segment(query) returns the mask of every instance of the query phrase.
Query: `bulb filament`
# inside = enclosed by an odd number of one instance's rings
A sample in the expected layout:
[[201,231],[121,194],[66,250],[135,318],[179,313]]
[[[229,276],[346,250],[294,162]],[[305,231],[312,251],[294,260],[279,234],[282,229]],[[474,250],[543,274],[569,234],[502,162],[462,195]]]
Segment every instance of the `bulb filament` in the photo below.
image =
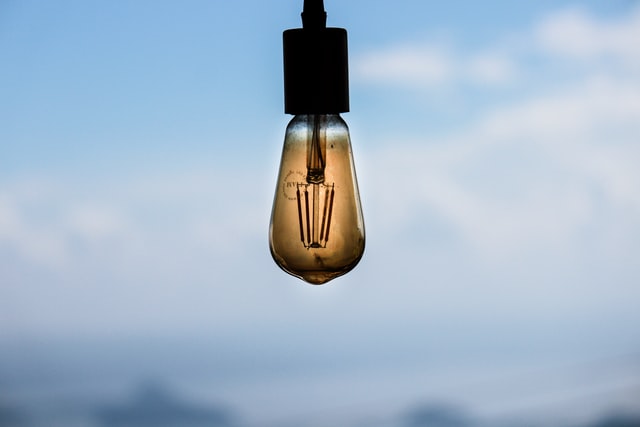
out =
[[[301,239],[306,248],[325,248],[328,240],[335,191],[333,184],[329,187],[325,183],[326,151],[326,133],[327,117],[323,115],[313,115],[309,117],[312,122],[310,138],[307,142],[307,173],[306,178],[307,184],[298,184],[298,191],[297,191]],[[304,187],[304,203],[305,209],[303,226],[302,204],[300,200],[300,187]],[[320,212],[322,212],[322,220],[320,223]],[[308,194],[311,189],[311,196]],[[321,207],[321,201],[324,202]]]
[[[296,193],[298,212],[300,239],[305,248],[325,248],[329,239],[335,192],[334,184],[329,185],[321,184],[310,184],[298,183]],[[320,212],[322,215],[320,219]]]

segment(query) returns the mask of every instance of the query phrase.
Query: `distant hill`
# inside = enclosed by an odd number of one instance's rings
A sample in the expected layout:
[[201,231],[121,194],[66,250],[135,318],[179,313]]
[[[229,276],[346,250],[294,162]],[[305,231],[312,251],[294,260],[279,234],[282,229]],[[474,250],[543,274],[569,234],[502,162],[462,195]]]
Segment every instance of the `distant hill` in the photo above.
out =
[[155,385],[147,385],[136,394],[131,402],[124,405],[101,408],[97,413],[99,425],[103,427],[225,427],[231,426],[231,417],[227,410],[217,407],[203,407],[187,403],[178,399],[162,387]]

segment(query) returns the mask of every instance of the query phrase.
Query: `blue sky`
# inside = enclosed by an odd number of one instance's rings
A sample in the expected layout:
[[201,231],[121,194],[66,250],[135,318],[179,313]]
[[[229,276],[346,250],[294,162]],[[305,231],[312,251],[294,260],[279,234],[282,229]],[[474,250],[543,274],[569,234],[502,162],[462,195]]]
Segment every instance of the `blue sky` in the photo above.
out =
[[[189,2],[7,1],[0,6],[0,344],[19,345],[152,340],[167,344],[179,339],[202,344],[218,363],[201,369],[227,370],[232,404],[264,391],[257,384],[269,377],[274,398],[305,393],[299,378],[310,378],[308,393],[393,387],[402,402],[434,395],[428,384],[464,366],[473,378],[489,365],[523,367],[521,372],[638,354],[640,221],[640,4],[632,1],[529,1],[523,2],[325,1],[329,25],[348,28],[350,47],[351,112],[343,116],[350,126],[367,230],[367,246],[363,260],[353,272],[322,287],[312,287],[281,272],[269,258],[267,230],[284,129],[289,119],[283,112],[281,31],[299,26],[302,1]],[[581,370],[580,380],[602,390],[629,376],[637,396],[640,376],[637,369],[599,382]],[[480,411],[492,404],[457,391],[466,389],[464,381],[447,396]],[[388,399],[382,391],[352,399],[354,404]],[[264,404],[253,413],[279,416],[277,405]],[[150,363],[145,374],[163,376],[162,362]],[[332,409],[337,403],[326,397],[320,404]],[[615,391],[604,402],[620,403]],[[564,390],[581,388],[570,381]],[[253,379],[237,379],[252,371]]]

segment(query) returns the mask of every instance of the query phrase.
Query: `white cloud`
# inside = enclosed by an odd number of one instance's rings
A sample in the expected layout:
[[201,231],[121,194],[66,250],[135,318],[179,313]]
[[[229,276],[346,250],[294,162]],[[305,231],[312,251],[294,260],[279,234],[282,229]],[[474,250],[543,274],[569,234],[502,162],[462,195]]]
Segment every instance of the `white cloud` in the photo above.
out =
[[242,251],[247,240],[259,234],[266,240],[270,197],[262,194],[247,198],[246,190],[262,180],[232,171],[178,171],[157,176],[130,176],[125,180],[108,179],[102,182],[92,182],[90,191],[82,185],[51,177],[45,180],[30,179],[26,182],[19,180],[5,183],[0,199],[0,248],[16,254],[24,264],[66,273],[81,270],[87,265],[115,271],[124,276],[135,270],[146,271],[150,265],[157,265],[152,270],[161,275],[180,268],[180,263],[191,263],[189,253],[197,253],[212,260]]
[[[609,245],[606,234],[617,233],[620,228],[629,230],[628,247],[640,229],[640,197],[640,74],[635,65],[640,57],[640,7],[630,15],[600,21],[578,8],[551,13],[521,38],[526,42],[516,48],[503,41],[464,56],[451,49],[439,56],[447,59],[449,73],[438,82],[463,87],[462,83],[495,84],[518,80],[520,84],[535,83],[535,93],[524,89],[519,96],[500,106],[485,105],[483,110],[476,113],[475,124],[464,126],[467,130],[423,143],[423,138],[411,138],[416,142],[402,146],[396,141],[391,144],[393,152],[382,149],[371,162],[383,162],[412,185],[380,192],[379,207],[399,221],[420,221],[411,212],[436,212],[453,230],[481,253],[503,256],[522,250],[551,246],[562,251],[578,250],[583,239],[601,239],[604,246]],[[395,64],[415,73],[412,79],[399,79],[399,73],[380,73],[376,84],[399,84],[417,89],[427,87],[428,78],[420,83],[418,61],[428,50],[401,48],[397,51],[410,52],[416,58]],[[560,56],[569,63],[572,77],[569,81],[556,64]],[[376,57],[381,64],[396,60],[392,48]],[[585,237],[583,230],[595,226],[603,235]],[[525,66],[533,58],[538,65],[534,73]],[[385,187],[386,183],[379,182],[375,186]],[[619,221],[615,226],[606,222]]]
[[[413,212],[434,212],[480,254],[499,258],[522,252],[552,248],[560,254],[579,250],[587,227],[594,226],[605,234],[588,238],[603,239],[602,244],[607,248],[607,234],[621,227],[631,230],[626,242],[630,246],[640,231],[640,160],[640,81],[635,83],[602,78],[592,80],[580,81],[566,88],[519,100],[511,105],[490,110],[480,116],[474,125],[463,132],[439,139],[402,145],[395,141],[368,161],[375,164],[382,164],[409,185],[394,186],[392,182],[375,182],[379,199],[376,205],[386,213],[392,223],[420,222]],[[625,223],[609,224],[614,219]]]
[[511,82],[515,79],[517,73],[515,65],[506,55],[498,53],[486,53],[479,54],[469,59],[463,68],[466,76],[471,82],[478,84],[499,84]]
[[356,59],[354,69],[361,79],[374,83],[389,82],[428,87],[435,86],[449,81],[453,72],[453,62],[446,49],[425,45],[421,46],[409,45],[407,46],[393,47],[385,50],[368,53]]
[[[271,185],[262,185],[267,180],[256,172],[216,168],[215,171],[173,171],[154,176],[145,174],[93,179],[89,184],[56,176],[43,180],[30,179],[28,185],[18,178],[4,182],[0,200],[0,253],[3,263],[0,273],[0,305],[6,327],[0,335],[16,333],[56,333],[67,334],[140,330],[167,331],[184,328],[221,328],[233,318],[239,324],[252,321],[247,312],[259,314],[263,299],[257,296],[270,291],[267,287],[255,285],[249,297],[245,286],[228,286],[242,277],[248,283],[261,281],[271,273],[283,278],[270,262],[267,239]],[[256,272],[255,263],[261,261],[266,271]],[[5,307],[20,306],[20,312],[15,314]]]
[[479,85],[492,85],[510,83],[517,74],[515,66],[508,57],[497,51],[491,52],[479,52],[468,58],[459,54],[452,48],[425,43],[419,44],[409,44],[394,46],[378,51],[366,53],[354,60],[354,69],[358,78],[365,82],[376,84],[395,85],[431,89],[463,82]]
[[[494,137],[504,138],[526,136],[527,139],[535,138],[541,143],[549,143],[565,145],[573,143],[571,139],[567,140],[568,136],[584,138],[622,129],[632,131],[636,130],[635,121],[640,114],[640,82],[625,82],[606,77],[600,77],[577,82],[561,91],[555,90],[549,93],[521,101],[509,107],[490,112],[484,120],[482,131]],[[630,125],[632,129],[622,128]]]
[[[353,61],[356,77],[365,83],[421,89],[454,88],[464,84],[480,86],[492,86],[513,84],[516,80],[527,85],[527,80],[522,78],[527,68],[527,60],[533,58],[546,64],[551,69],[555,60],[562,58],[570,62],[589,60],[592,66],[595,61],[600,61],[601,68],[611,70],[612,66],[630,67],[635,74],[640,64],[640,51],[637,40],[640,40],[640,6],[626,16],[615,19],[600,21],[582,9],[577,8],[552,12],[532,28],[518,37],[519,43],[512,43],[513,35],[508,39],[498,41],[494,46],[474,52],[464,52],[454,44],[444,45],[428,42],[407,42],[362,54]],[[547,75],[548,69],[542,69],[530,74],[529,79],[535,79]],[[575,72],[584,73],[584,64],[577,62]]]
[[59,229],[47,227],[25,218],[24,213],[13,198],[5,194],[0,197],[0,248],[9,250],[20,257],[47,268],[60,269],[67,264],[69,256],[69,249]]
[[126,221],[121,213],[114,211],[112,207],[88,204],[84,204],[73,208],[68,216],[68,229],[89,240],[99,240],[117,236],[126,232],[128,228]]
[[540,48],[550,53],[578,59],[618,58],[627,61],[640,61],[640,49],[638,49],[638,40],[640,40],[640,8],[636,8],[627,16],[623,17],[618,20],[601,22],[582,9],[570,9],[550,15],[537,26],[534,31],[534,40]]

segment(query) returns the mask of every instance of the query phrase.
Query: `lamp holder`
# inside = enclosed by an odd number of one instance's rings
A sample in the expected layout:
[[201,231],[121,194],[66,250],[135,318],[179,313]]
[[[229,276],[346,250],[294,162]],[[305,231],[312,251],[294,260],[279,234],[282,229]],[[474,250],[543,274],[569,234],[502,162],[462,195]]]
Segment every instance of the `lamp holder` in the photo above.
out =
[[347,32],[344,28],[326,28],[326,14],[322,0],[305,0],[302,15],[303,28],[284,30],[283,37],[285,113],[290,114],[335,114],[349,111],[348,57]]

